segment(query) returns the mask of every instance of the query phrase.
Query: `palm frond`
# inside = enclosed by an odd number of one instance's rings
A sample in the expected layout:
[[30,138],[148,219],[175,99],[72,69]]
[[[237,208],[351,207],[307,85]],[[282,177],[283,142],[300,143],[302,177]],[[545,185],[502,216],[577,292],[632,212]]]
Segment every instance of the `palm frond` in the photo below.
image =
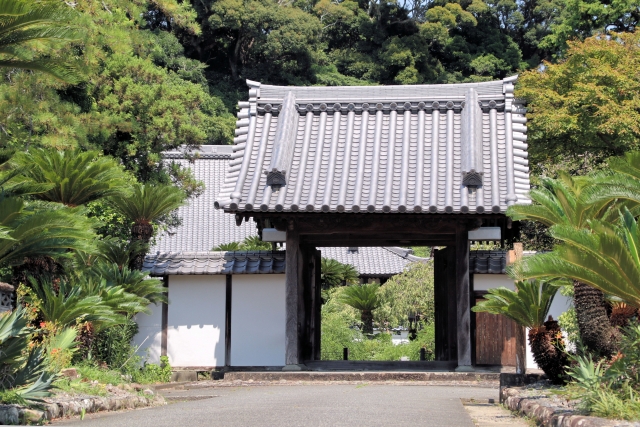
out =
[[[23,170],[23,175],[34,184],[42,184],[50,186],[49,190],[36,194],[37,199],[59,203],[73,207],[83,205],[98,199],[122,194],[122,190],[126,185],[126,179],[122,167],[112,158],[103,156],[97,151],[60,151],[49,149],[33,149],[28,152],[18,153],[11,162]],[[27,169],[28,164],[32,166]]]
[[159,185],[155,186],[147,184],[134,184],[129,195],[123,196],[117,196],[110,199],[112,204],[116,210],[133,222],[150,223],[170,213],[184,204],[186,196],[182,190],[176,187],[168,185]]
[[502,287],[489,290],[485,300],[480,302],[471,309],[475,312],[487,312],[493,314],[501,314],[513,320],[519,325],[530,328],[539,328],[543,326],[554,298],[559,286],[549,281],[530,280],[515,282],[516,290],[515,291]]
[[592,230],[581,230],[570,227],[555,227],[551,229],[552,236],[564,242],[549,253],[526,257],[511,267],[510,272],[513,276],[522,279],[560,277],[578,281],[620,298],[630,304],[640,308],[640,268],[638,250],[640,246],[640,234],[635,220],[629,211],[625,210],[619,222],[614,224],[597,221],[590,221]]
[[344,287],[340,295],[339,298],[341,302],[354,308],[355,309],[363,311],[371,311],[376,309],[380,304],[378,296],[378,290],[380,285],[373,283],[371,284],[355,285]]

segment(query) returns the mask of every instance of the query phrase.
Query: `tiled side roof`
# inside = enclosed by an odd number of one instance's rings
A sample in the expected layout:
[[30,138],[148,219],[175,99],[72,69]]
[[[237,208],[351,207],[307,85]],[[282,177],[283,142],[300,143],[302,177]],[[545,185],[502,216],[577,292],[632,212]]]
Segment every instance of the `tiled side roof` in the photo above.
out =
[[469,264],[470,273],[485,274],[506,274],[506,251],[470,251]]
[[243,241],[246,237],[258,234],[252,222],[244,222],[240,227],[235,224],[234,216],[213,208],[213,203],[226,174],[233,149],[231,146],[202,146],[198,153],[198,158],[191,164],[180,151],[163,153],[166,161],[172,161],[192,169],[197,180],[204,182],[205,186],[204,193],[197,197],[189,200],[187,205],[180,208],[177,213],[182,219],[182,225],[164,232],[157,238],[156,243],[150,252],[209,251],[220,244]]
[[401,273],[405,270],[407,266],[413,262],[420,261],[429,261],[429,258],[421,258],[411,255],[409,249],[385,247],[360,247],[356,248],[340,247],[319,247],[323,257],[333,259],[344,264],[352,265],[362,276],[389,276]]
[[214,206],[231,212],[256,211],[468,213],[504,213],[508,205],[515,203],[529,203],[529,171],[527,157],[525,108],[513,98],[513,77],[502,81],[467,84],[372,87],[284,87],[263,85],[249,81],[249,102],[241,102],[233,155],[227,177]]
[[[262,251],[218,252],[204,251],[197,252],[161,253],[146,256],[144,263],[143,270],[155,276],[174,275],[213,275],[236,274],[273,274],[285,272],[285,251]],[[367,248],[363,247],[351,252],[348,248],[320,248],[323,257],[334,259],[340,262],[353,265],[362,276],[389,276],[402,273],[411,262],[425,262],[431,259],[417,257],[410,254],[410,250],[402,248]],[[470,251],[470,273],[505,274],[506,260],[506,253],[502,251]],[[401,255],[406,250],[406,256]]]
[[273,274],[285,272],[285,251],[274,252],[270,251],[243,251],[241,252],[196,252],[162,253],[147,256],[144,261],[143,270],[154,276],[173,275],[206,275],[247,274]]

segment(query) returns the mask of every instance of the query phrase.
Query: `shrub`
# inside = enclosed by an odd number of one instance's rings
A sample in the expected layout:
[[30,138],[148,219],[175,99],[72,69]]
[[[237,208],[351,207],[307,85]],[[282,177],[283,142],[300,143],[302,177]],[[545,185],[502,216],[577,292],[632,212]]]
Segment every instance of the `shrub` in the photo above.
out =
[[610,361],[604,359],[596,362],[589,356],[574,356],[575,365],[567,372],[573,381],[565,390],[569,397],[580,399],[580,408],[593,415],[611,418],[630,420],[640,420],[640,325],[636,322],[624,328],[620,346],[620,352]]
[[102,330],[96,335],[92,345],[91,353],[92,357],[114,369],[122,369],[135,354],[135,349],[130,345],[131,341],[138,331],[138,324],[130,318],[126,323]]

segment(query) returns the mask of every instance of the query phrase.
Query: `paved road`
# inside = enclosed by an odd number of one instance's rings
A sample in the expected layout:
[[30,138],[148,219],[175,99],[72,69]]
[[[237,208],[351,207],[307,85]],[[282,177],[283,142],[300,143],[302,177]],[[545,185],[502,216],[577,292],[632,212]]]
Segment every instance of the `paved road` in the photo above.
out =
[[498,399],[498,389],[434,386],[403,386],[375,384],[369,385],[318,385],[230,387],[200,390],[198,394],[213,394],[218,397],[202,400],[173,403],[163,407],[137,410],[94,417],[89,414],[83,421],[77,420],[58,422],[54,424],[88,427],[119,426],[151,427],[206,426],[351,426],[475,426],[460,402],[461,398]]

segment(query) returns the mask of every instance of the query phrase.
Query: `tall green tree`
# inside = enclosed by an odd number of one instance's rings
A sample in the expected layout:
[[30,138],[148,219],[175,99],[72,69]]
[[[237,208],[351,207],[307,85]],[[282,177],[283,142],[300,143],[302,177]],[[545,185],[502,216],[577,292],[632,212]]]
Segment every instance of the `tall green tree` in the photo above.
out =
[[22,69],[38,71],[48,74],[66,83],[78,83],[82,79],[79,69],[67,61],[52,57],[50,49],[42,49],[40,45],[79,40],[83,36],[74,22],[78,17],[77,13],[72,7],[62,2],[50,0],[35,1],[15,0],[1,0],[0,5],[0,67],[7,69]]
[[640,78],[636,72],[640,64],[640,33],[615,34],[610,37],[591,37],[582,42],[571,42],[565,58],[558,63],[545,62],[544,66],[525,72],[520,76],[516,89],[516,96],[526,99],[528,103],[530,154],[533,171],[537,174],[545,172],[549,165],[563,163],[575,171],[587,171],[608,157],[637,149],[640,138]]
[[[592,218],[605,218],[612,219],[612,213],[617,211],[610,209],[610,201],[605,200],[597,202],[587,201],[583,192],[593,183],[592,179],[585,177],[572,177],[565,173],[559,173],[559,179],[543,178],[541,187],[531,190],[530,196],[534,203],[530,205],[514,205],[508,209],[507,214],[514,220],[537,221],[547,227],[561,226],[578,230],[588,227]],[[581,338],[584,345],[594,353],[611,356],[616,349],[617,333],[609,320],[605,298],[603,292],[577,280],[573,282],[574,294],[574,302]]]

